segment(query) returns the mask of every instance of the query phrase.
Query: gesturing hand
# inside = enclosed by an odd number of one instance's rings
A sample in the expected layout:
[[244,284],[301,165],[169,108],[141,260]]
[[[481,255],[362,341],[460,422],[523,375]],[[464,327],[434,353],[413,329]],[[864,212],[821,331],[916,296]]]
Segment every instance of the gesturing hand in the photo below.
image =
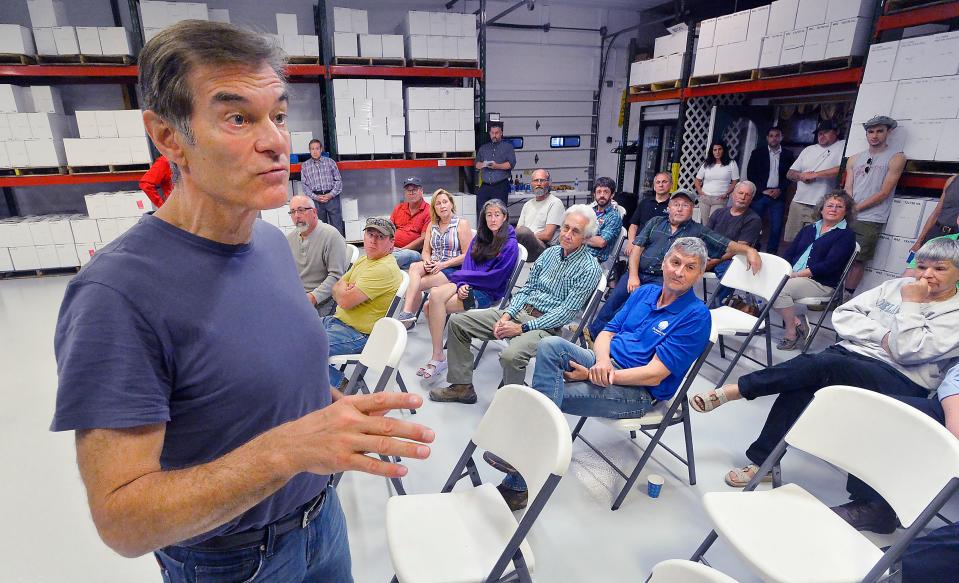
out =
[[304,471],[319,474],[330,474],[351,469],[385,477],[403,477],[409,470],[403,465],[384,462],[365,453],[425,460],[430,454],[430,447],[421,444],[431,443],[435,437],[434,431],[423,425],[383,416],[393,409],[419,408],[423,401],[418,395],[382,392],[371,395],[355,395],[340,398],[330,405],[279,427],[284,431],[286,451],[278,452],[286,456],[293,475]]

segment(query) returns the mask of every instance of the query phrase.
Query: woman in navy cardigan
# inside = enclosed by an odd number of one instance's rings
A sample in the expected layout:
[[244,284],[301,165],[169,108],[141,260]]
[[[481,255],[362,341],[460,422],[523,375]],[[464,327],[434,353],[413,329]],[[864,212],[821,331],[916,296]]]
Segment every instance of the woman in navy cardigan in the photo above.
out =
[[784,321],[784,337],[776,347],[781,350],[794,350],[801,346],[809,334],[809,326],[805,316],[797,317],[794,303],[797,299],[831,295],[838,284],[844,269],[855,250],[855,233],[852,227],[855,217],[855,201],[843,190],[837,190],[826,195],[819,205],[816,215],[819,219],[801,230],[783,257],[792,264],[793,270],[782,291],[772,306]]

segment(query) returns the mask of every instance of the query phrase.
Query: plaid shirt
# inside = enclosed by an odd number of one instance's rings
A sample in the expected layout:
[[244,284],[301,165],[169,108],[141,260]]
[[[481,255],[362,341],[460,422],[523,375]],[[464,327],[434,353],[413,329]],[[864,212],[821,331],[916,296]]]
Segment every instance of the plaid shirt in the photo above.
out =
[[311,158],[301,164],[301,178],[304,188],[304,194],[315,200],[321,194],[327,192],[334,197],[340,195],[342,191],[342,180],[336,162],[326,156],[315,159]]
[[634,245],[644,248],[640,261],[640,273],[654,275],[662,275],[662,263],[670,247],[675,240],[682,237],[696,237],[702,239],[706,245],[709,257],[715,259],[720,258],[726,251],[731,240],[700,224],[690,220],[682,224],[673,233],[667,216],[658,216],[649,220],[634,240]]
[[598,211],[595,204],[591,205],[594,211],[597,211],[597,219],[599,226],[597,235],[603,238],[606,242],[605,247],[589,247],[589,251],[601,263],[607,260],[621,232],[623,219],[618,210],[615,202],[611,202],[603,211]]
[[513,318],[528,304],[540,311],[544,314],[528,322],[527,327],[531,329],[542,329],[546,330],[558,328],[572,321],[578,311],[582,309],[596,286],[603,271],[585,245],[564,258],[562,246],[556,245],[545,250],[533,265],[527,282],[524,287],[515,294],[510,304],[505,311]]

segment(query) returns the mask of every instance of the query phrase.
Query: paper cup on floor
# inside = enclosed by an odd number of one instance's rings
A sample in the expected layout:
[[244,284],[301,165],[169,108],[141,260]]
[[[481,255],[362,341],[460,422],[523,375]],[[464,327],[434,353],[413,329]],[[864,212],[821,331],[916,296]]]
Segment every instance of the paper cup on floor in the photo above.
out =
[[664,478],[661,476],[656,474],[652,474],[648,476],[647,492],[650,498],[656,498],[660,495],[664,482]]

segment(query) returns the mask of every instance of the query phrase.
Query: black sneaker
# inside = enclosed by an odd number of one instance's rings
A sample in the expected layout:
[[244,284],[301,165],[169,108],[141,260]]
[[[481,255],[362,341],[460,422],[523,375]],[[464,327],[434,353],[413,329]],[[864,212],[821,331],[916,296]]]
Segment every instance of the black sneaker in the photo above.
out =
[[478,400],[472,384],[453,384],[445,388],[432,389],[429,393],[430,400],[438,402],[457,402],[467,404],[474,404]]
[[865,530],[880,534],[892,534],[899,525],[899,521],[894,510],[884,500],[870,502],[854,501],[832,508],[835,513],[857,530]]
[[506,487],[501,483],[497,488],[497,489],[503,497],[512,512],[526,508],[528,500],[528,495],[526,491],[520,491],[511,489]]
[[485,462],[498,471],[506,473],[518,473],[516,469],[510,464],[501,458],[487,451],[482,455]]

